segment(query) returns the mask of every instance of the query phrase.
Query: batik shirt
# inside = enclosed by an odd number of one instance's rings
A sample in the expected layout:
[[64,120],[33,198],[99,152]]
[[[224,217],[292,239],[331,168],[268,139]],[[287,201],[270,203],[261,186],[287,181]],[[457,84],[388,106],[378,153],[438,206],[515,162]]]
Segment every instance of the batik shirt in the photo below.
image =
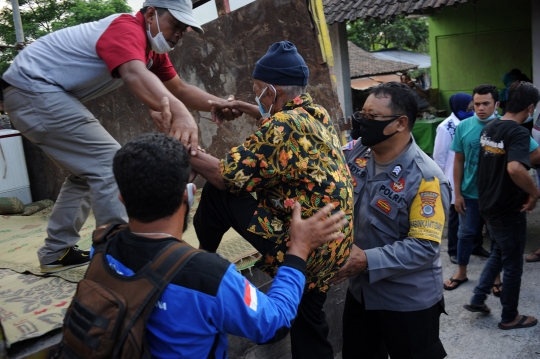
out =
[[296,200],[302,205],[302,218],[310,217],[327,204],[332,202],[337,210],[344,210],[349,225],[343,229],[344,239],[328,243],[314,251],[308,259],[306,276],[307,288],[324,291],[328,288],[325,281],[332,277],[345,263],[349,256],[353,238],[352,232],[353,190],[351,179],[337,134],[325,109],[313,103],[308,93],[299,96],[286,104],[282,110],[263,122],[258,130],[242,145],[232,148],[226,158],[221,161],[221,172],[228,189],[235,194],[241,191],[256,192],[259,205],[248,227],[249,231],[275,243],[275,247],[262,257],[256,265],[270,275],[274,275],[286,252],[289,241],[288,231],[290,224],[293,204]]

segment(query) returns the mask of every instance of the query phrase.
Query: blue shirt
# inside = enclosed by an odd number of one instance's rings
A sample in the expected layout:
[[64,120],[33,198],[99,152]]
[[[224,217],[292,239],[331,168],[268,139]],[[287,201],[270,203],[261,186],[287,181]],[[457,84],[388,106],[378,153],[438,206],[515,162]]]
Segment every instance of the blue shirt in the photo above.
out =
[[[285,337],[296,315],[298,305],[302,296],[305,282],[305,261],[295,256],[287,255],[278,270],[271,287],[267,294],[262,293],[237,271],[235,266],[216,254],[204,252],[192,257],[170,283],[162,294],[148,320],[146,335],[153,358],[188,359],[213,357],[218,358],[227,358],[228,341],[227,334],[245,337],[257,343],[270,343]],[[152,239],[136,236],[127,229],[114,236],[107,252],[106,257],[110,267],[123,276],[131,276],[151,260],[166,244],[177,240],[172,238]],[[215,341],[218,341],[213,353],[210,352]]]

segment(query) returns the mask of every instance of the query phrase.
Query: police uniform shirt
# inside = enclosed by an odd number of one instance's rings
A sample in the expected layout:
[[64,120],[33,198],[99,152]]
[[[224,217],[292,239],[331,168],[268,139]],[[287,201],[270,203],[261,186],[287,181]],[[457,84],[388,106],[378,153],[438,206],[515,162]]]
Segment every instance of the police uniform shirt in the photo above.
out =
[[440,245],[446,216],[450,203],[451,191],[446,178],[438,166],[411,140],[409,147],[397,158],[389,164],[385,171],[375,174],[375,160],[370,149],[362,145],[360,141],[354,141],[343,147],[349,169],[353,178],[354,192],[354,243],[366,253],[369,271],[350,278],[349,289],[358,301],[364,301],[367,310],[415,311],[429,308],[442,299],[443,280],[440,256]]

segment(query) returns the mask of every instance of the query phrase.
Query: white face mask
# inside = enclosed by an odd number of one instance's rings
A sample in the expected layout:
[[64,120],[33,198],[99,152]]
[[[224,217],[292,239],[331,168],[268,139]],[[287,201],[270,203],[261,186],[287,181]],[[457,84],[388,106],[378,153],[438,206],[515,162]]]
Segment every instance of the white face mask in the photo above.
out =
[[192,183],[188,183],[186,188],[188,193],[188,213],[192,207],[194,203],[194,184]]
[[152,37],[150,30],[150,23],[148,26],[147,35],[149,40],[151,44],[152,50],[158,54],[164,54],[174,49],[168,46],[168,44],[161,31],[160,30],[158,16],[156,11],[156,21],[159,33],[154,37]]

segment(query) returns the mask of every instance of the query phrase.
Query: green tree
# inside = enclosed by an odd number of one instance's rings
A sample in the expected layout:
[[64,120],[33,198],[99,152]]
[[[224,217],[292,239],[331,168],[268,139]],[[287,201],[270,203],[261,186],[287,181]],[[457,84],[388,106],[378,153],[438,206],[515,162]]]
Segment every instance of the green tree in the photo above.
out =
[[[19,4],[25,39],[25,42],[30,42],[53,31],[67,27],[87,22],[98,20],[115,13],[131,13],[131,9],[127,4],[126,0],[19,0]],[[16,44],[16,39],[11,6],[4,6],[0,11],[0,44],[11,45]],[[2,52],[0,52],[0,75],[6,71],[13,59],[17,55],[17,50],[12,48],[7,48]]]
[[385,19],[371,18],[366,20],[361,19],[348,23],[347,30],[349,40],[357,45],[367,51],[372,51],[394,47],[419,52],[427,52],[428,46],[428,25],[427,18],[423,17],[419,18],[408,18],[404,16],[397,16]]

